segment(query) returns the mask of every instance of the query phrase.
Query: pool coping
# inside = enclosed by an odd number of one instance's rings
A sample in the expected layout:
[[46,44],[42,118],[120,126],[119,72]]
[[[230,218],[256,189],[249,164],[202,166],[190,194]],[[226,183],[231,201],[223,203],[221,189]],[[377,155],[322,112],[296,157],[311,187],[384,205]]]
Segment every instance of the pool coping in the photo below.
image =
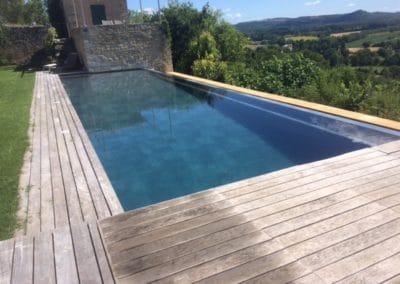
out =
[[400,122],[392,120],[356,112],[346,110],[335,107],[325,105],[306,101],[274,94],[231,85],[198,77],[177,72],[170,72],[166,73],[162,73],[170,77],[175,78],[183,79],[208,86],[220,88],[266,99],[273,101],[287,104],[312,110],[353,120],[386,128],[393,130],[400,131]]

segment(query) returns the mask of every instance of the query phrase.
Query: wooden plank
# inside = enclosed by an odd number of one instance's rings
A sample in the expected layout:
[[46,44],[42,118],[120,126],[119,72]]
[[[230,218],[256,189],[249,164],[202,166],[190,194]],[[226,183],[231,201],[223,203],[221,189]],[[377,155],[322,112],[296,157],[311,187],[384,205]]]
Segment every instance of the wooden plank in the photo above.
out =
[[[289,198],[290,195],[277,194],[288,190],[292,190],[290,193],[294,195],[304,193],[300,191],[303,189],[305,192],[313,190],[309,184],[305,183],[305,185],[300,189],[298,184],[294,185],[294,188],[290,185],[285,184],[278,187],[274,186],[266,189],[263,193],[264,195],[259,194],[259,192],[251,194],[234,199],[230,199],[228,204],[225,200],[218,203],[218,208],[223,209],[230,205],[235,204],[240,204],[242,200],[243,203],[255,200],[255,203],[259,203],[268,204],[265,199],[259,199],[263,196],[267,198],[268,196],[273,195],[273,201],[277,201]],[[175,222],[182,221],[182,219],[176,219],[169,215],[164,218],[155,219],[159,222],[165,225],[169,225],[168,220],[175,220]],[[120,225],[119,229],[123,229],[126,223],[126,228],[133,229],[131,224],[125,221],[118,224]],[[183,215],[183,217],[183,218],[196,217],[187,213],[191,212],[186,210],[183,214],[179,211],[177,215]],[[204,215],[205,210],[206,206],[200,209],[192,209],[192,211],[197,212]],[[330,180],[325,179],[316,185],[321,184],[326,185]],[[332,177],[333,182],[339,182],[338,177]],[[246,204],[254,208],[257,206],[253,204]],[[344,179],[352,173],[348,173],[344,175]],[[103,228],[106,235],[107,233],[107,228]],[[353,175],[359,174],[360,170],[357,172]],[[158,226],[153,223],[153,227]],[[139,224],[143,227],[145,225]],[[375,162],[378,163],[379,159]]]
[[86,150],[87,154],[94,169],[96,173],[97,178],[100,184],[104,195],[110,209],[113,215],[116,214],[122,213],[123,211],[122,207],[114,190],[97,155],[94,150],[86,133],[67,95],[65,90],[62,85],[58,77],[56,79],[56,84],[58,84],[61,90],[61,99],[65,100],[66,105],[68,108],[76,125],[81,138]]
[[60,164],[62,173],[63,185],[64,190],[67,203],[68,213],[70,223],[78,223],[82,221],[83,217],[78,196],[74,178],[70,164],[70,161],[66,146],[63,135],[63,130],[57,110],[57,105],[59,102],[55,99],[54,94],[54,86],[49,85],[49,91],[51,106],[52,115],[57,144]]
[[[168,221],[168,226],[157,227],[154,223],[141,224],[138,226],[134,226],[123,228],[116,227],[114,232],[103,232],[108,243],[114,242],[116,243],[120,241],[129,238],[134,235],[130,240],[132,247],[133,244],[138,245],[144,242],[154,241],[153,237],[167,236],[165,234],[175,234],[181,231],[187,230],[196,226],[204,225],[219,220],[217,219],[226,218],[233,215],[241,214],[250,220],[258,218],[291,208],[321,197],[312,194],[308,195],[304,195],[265,206],[265,199],[257,199],[254,201],[238,205],[232,204],[233,206],[203,215],[199,217],[182,221],[178,219],[180,222],[174,224],[174,220]],[[362,171],[371,171],[375,169],[383,170],[385,168],[381,165],[387,165],[384,167],[391,167],[398,166],[400,161],[390,161],[385,164],[381,164],[370,166],[370,168],[358,171],[359,173]],[[319,182],[325,185],[327,182],[329,185],[334,184],[334,176],[332,180],[326,179]],[[318,187],[313,183],[306,186],[307,188]],[[336,178],[340,179],[349,174],[345,174]],[[162,223],[158,221],[157,225]],[[141,235],[138,235],[139,231]]]
[[[201,280],[205,283],[226,283],[227,281],[238,282],[247,280],[295,261],[301,258],[316,252],[322,249],[341,242],[392,220],[398,218],[398,216],[393,216],[392,212],[386,212],[377,214],[359,221],[315,237],[272,254],[254,255],[253,250],[258,251],[256,246],[245,250],[240,254],[234,254],[230,256],[224,257],[218,260],[209,262],[192,270],[185,271],[185,273],[190,273],[190,278],[196,281]],[[175,280],[178,275],[174,275],[171,279],[164,279],[167,281]],[[280,243],[279,239],[274,240]]]
[[[212,262],[219,257],[223,258],[224,255],[230,256],[235,255],[240,255],[244,256],[246,254],[256,258],[265,254],[269,254],[282,248],[278,241],[270,240],[270,237],[259,232],[255,232],[230,241],[205,250],[201,250],[170,261],[162,265],[156,266],[146,270],[141,271],[133,275],[128,266],[121,271],[117,270],[118,279],[120,283],[146,283],[165,278],[165,282],[173,282],[178,283],[183,278],[188,277],[193,283],[198,279],[197,275],[203,272],[201,264]],[[217,265],[209,269],[214,270],[223,265],[224,261],[214,261]],[[234,260],[232,257],[229,261],[227,256],[227,263]]]
[[398,274],[389,279],[388,279],[381,283],[388,284],[396,284],[400,283],[400,273],[398,273]]
[[[142,245],[143,246],[133,246],[131,251],[128,243],[124,241],[120,249],[119,247],[111,246],[113,250],[117,253],[120,259],[123,258],[123,254],[127,254],[131,257],[136,256],[136,257],[143,256],[144,254],[153,252],[173,246],[179,243],[185,238],[186,241],[190,241],[194,238],[203,238],[207,236],[207,233],[211,234],[220,228],[222,230],[226,229],[229,226],[236,226],[252,219],[236,218],[237,222],[233,222],[229,223],[229,219],[226,219],[212,223],[212,225],[186,231],[179,235],[164,238],[158,241]],[[368,200],[364,198],[359,198],[362,203],[356,201],[358,200],[348,200],[345,205],[338,204],[337,208],[333,207],[330,211],[328,207],[325,211],[314,211],[320,207],[317,203],[321,202],[323,208],[328,205],[323,199],[316,200],[312,207],[307,204],[284,211],[280,213],[270,215],[264,218],[256,219],[253,224],[255,224],[259,229],[276,223],[276,220],[280,221],[280,218],[288,218],[292,217],[294,226],[298,224],[297,228],[303,226],[299,219],[293,219],[294,216],[304,215],[304,221],[311,223],[328,218],[337,214],[364,204],[368,204]],[[372,206],[368,206],[359,212],[365,215],[355,214],[349,214],[352,216],[366,216],[372,212],[385,209],[381,206],[376,205]],[[336,199],[331,196],[326,199],[335,203],[337,203]],[[361,183],[359,184],[360,188],[368,188]],[[307,215],[305,215],[308,209],[314,209]],[[341,210],[337,211],[339,207]]]
[[91,236],[97,260],[103,283],[115,283],[114,279],[110,266],[105,250],[100,234],[98,230],[97,224],[96,224],[92,222],[90,223],[89,224],[89,229]]
[[400,265],[400,252],[388,258],[365,269],[342,280],[338,282],[338,284],[351,283],[381,283],[386,280],[390,279],[396,276],[400,271],[399,269]]
[[[241,187],[216,195],[215,202],[221,199],[221,203],[226,202],[219,197],[230,198],[230,202],[239,203],[239,201],[246,202],[268,196],[283,192],[288,189],[291,189],[308,183],[311,181],[313,182],[324,179],[324,176],[321,177],[321,170],[326,171],[326,169],[319,169],[315,172],[311,171],[309,173],[303,172],[298,173],[298,175],[295,173],[290,176],[289,175],[270,180],[264,181],[251,186]],[[336,168],[343,169],[345,165],[353,167],[356,162],[361,162],[359,157],[351,158],[339,164]],[[151,218],[148,214],[146,219],[137,221],[135,216],[135,223],[139,224],[146,221],[151,221],[156,219],[161,220],[174,214],[169,214],[167,215],[162,215]],[[369,159],[378,158],[385,158],[385,156],[377,152],[373,152],[364,156],[364,161]],[[121,220],[122,217],[115,217],[119,218],[121,229],[126,222],[127,226],[131,228],[130,219],[125,220]],[[274,196],[281,200],[285,198],[285,195]],[[334,168],[332,165],[328,165],[331,173]],[[195,205],[188,209],[193,211],[195,207],[200,207]],[[180,212],[185,208],[180,208],[173,213]],[[297,188],[295,192],[299,192]],[[224,207],[218,206],[222,209]],[[104,227],[106,233],[106,227]]]
[[[230,252],[237,250],[243,245],[247,246],[256,239],[260,242],[270,239],[268,235],[260,233],[256,226],[250,223],[245,224],[224,230],[164,249],[156,251],[145,252],[143,257],[137,257],[137,250],[134,248],[115,253],[112,251],[110,254],[114,260],[113,265],[114,270],[119,275],[133,274],[140,271],[163,264],[163,270],[172,263],[173,265],[181,268],[186,267],[190,267],[200,263],[200,255],[202,255],[202,263],[207,259],[212,259]],[[154,271],[154,269],[150,269],[156,275],[161,276],[160,271]],[[183,258],[179,260],[174,260],[179,257]]]
[[137,246],[130,246],[128,242],[122,242],[116,247],[110,245],[106,239],[106,243],[109,253],[117,255],[118,253],[121,257],[124,257],[124,254],[129,253],[132,258],[137,258],[155,252],[162,250],[197,239],[206,237],[212,234],[235,227],[248,221],[243,218],[239,216],[235,216],[235,217],[223,219],[206,225],[198,227],[172,235],[163,237],[153,242],[148,242],[144,244]]
[[[117,254],[122,258],[126,254],[140,255],[145,252],[155,251],[169,247],[178,244],[184,240],[189,241],[193,239],[204,237],[204,236],[213,232],[218,231],[250,221],[249,219],[244,218],[240,216],[233,218],[224,219],[206,226],[186,231],[182,233],[170,235],[170,237],[158,238],[159,240],[155,242],[148,242],[141,246],[137,246],[128,239],[116,244],[108,244],[109,249]],[[352,208],[359,206],[360,204],[353,204],[355,201],[349,202],[349,206],[344,213],[343,217],[334,211],[330,216],[325,216],[328,220],[322,219],[323,223],[319,224],[318,223],[302,229],[300,236],[292,233],[285,237],[286,241],[291,241],[299,237],[308,236],[318,228],[323,230],[327,228],[346,224],[358,219],[368,216],[374,213],[379,212],[385,209],[385,207],[378,204],[368,204],[369,200],[364,199],[364,201],[361,205],[366,204],[368,205],[359,208],[351,212]],[[261,224],[253,222],[253,225],[260,229]],[[397,195],[396,202],[400,204],[400,195]],[[335,218],[329,218],[333,216]]]
[[40,191],[40,180],[41,176],[40,169],[41,171],[40,158],[41,149],[40,120],[40,108],[43,91],[43,86],[41,78],[42,76],[39,72],[38,77],[38,84],[35,95],[35,111],[33,135],[32,148],[32,158],[30,178],[29,187],[29,197],[27,227],[27,234],[33,234],[40,231],[41,226],[40,223],[40,211],[41,207],[40,202],[41,202]]
[[[385,155],[381,155],[381,153],[377,152],[372,152],[361,156],[357,156],[332,164],[324,165],[320,167],[308,169],[304,169],[303,171],[279,178],[272,181],[274,182],[262,182],[250,188],[234,190],[228,192],[227,197],[232,197],[238,195],[242,195],[248,192],[259,191],[264,189],[268,189],[270,193],[272,188],[279,187],[285,183],[285,186],[292,185],[303,185],[307,184],[311,182],[315,182],[326,178],[333,177],[337,175],[359,169],[363,167],[369,165],[368,160],[376,160],[378,164],[381,160],[380,157],[384,159]],[[347,172],[342,170],[347,169]]]
[[[256,223],[268,233],[272,236],[277,236],[291,231],[295,229],[303,227],[336,215],[340,213],[344,213],[355,208],[364,206],[369,204],[373,201],[381,199],[386,197],[390,197],[397,192],[398,185],[388,186],[384,187],[384,189],[377,187],[373,187],[370,185],[362,186],[359,188],[349,190],[351,191],[342,192],[335,196],[330,196],[331,198],[335,198],[339,195],[343,194],[344,198],[349,197],[342,202],[338,202],[326,207],[308,212],[308,210],[304,210],[302,215],[280,222],[276,222],[280,220],[273,217],[278,217],[274,214],[257,220]],[[359,191],[364,190],[368,191],[364,194],[358,195]],[[374,197],[367,194],[376,193],[376,197]],[[316,200],[317,203],[322,200]],[[306,206],[311,204],[309,202]]]
[[111,213],[108,207],[107,203],[103,194],[101,188],[91,164],[81,139],[77,131],[76,126],[72,118],[69,110],[65,104],[65,100],[59,88],[57,78],[53,77],[53,83],[58,87],[57,91],[59,95],[61,104],[62,110],[66,118],[66,121],[71,132],[71,137],[73,141],[80,160],[81,166],[85,177],[87,181],[87,185],[96,211],[97,217],[100,219],[105,218],[111,216]]
[[79,281],[75,259],[73,245],[69,227],[65,227],[60,229],[56,229],[53,233],[54,247],[55,271],[56,271],[56,282],[60,284],[68,284],[79,283]]
[[47,100],[46,109],[48,128],[49,152],[50,165],[51,169],[51,182],[53,190],[53,200],[54,216],[55,228],[58,228],[69,225],[69,220],[67,208],[67,203],[64,189],[62,173],[62,169],[60,164],[58,144],[56,137],[55,129],[54,124],[54,119],[52,109],[52,103],[50,97],[49,90],[50,92],[49,86],[47,86],[46,95]]
[[[315,271],[323,267],[350,256],[371,246],[375,245],[389,238],[400,234],[400,218],[391,222],[384,224],[364,233],[362,233],[354,237],[305,257],[299,261],[291,264],[289,264],[257,277],[250,279],[249,282],[264,283],[270,282],[277,283],[285,282],[285,283],[306,275],[311,271]],[[292,269],[294,265],[297,269]]]
[[289,283],[294,284],[302,284],[319,283],[325,283],[319,276],[314,273],[311,273],[306,276],[302,277],[291,282]]
[[48,82],[41,80],[42,82],[40,108],[40,143],[41,141],[40,149],[40,153],[41,159],[40,164],[41,168],[40,172],[41,174],[40,181],[41,181],[40,185],[41,195],[40,194],[41,202],[40,200],[41,208],[40,212],[41,224],[41,231],[51,230],[55,228],[54,221],[53,198],[53,194],[51,181],[50,160],[49,154],[48,123],[49,118],[46,110],[49,103],[47,93],[48,89],[47,86]]
[[294,174],[301,174],[305,176],[307,175],[302,172],[309,168],[313,169],[317,172],[327,165],[331,165],[336,162],[374,152],[368,148],[325,160],[316,162],[309,164],[297,166],[264,175],[251,178],[215,188],[186,196],[163,202],[143,208],[137,209],[117,216],[113,219],[102,220],[102,226],[105,230],[110,224],[114,224],[117,222],[127,222],[131,218],[135,220],[135,222],[139,222],[160,216],[166,216],[182,210],[200,206],[209,203],[208,200],[216,201],[221,200],[223,196],[221,193],[227,193],[231,191],[241,191],[247,188],[252,188],[258,184],[267,181],[275,183],[273,184],[283,183],[288,180],[291,180],[291,176]]
[[14,255],[13,264],[12,279],[12,283],[20,284],[29,283],[33,283],[33,239],[30,235],[16,238],[15,243]]
[[10,283],[11,279],[14,250],[14,244],[15,242],[12,238],[11,240],[7,240],[3,241],[0,242],[0,283]]
[[56,283],[56,279],[54,263],[54,259],[53,238],[52,234],[48,232],[42,232],[35,237],[34,242],[34,268],[33,275],[34,283],[41,283],[45,284]]
[[80,161],[79,156],[77,152],[71,135],[71,131],[68,126],[66,118],[61,105],[61,99],[57,91],[57,87],[52,80],[53,76],[49,75],[49,80],[52,84],[54,88],[52,94],[58,103],[55,104],[60,122],[60,124],[66,147],[68,159],[71,167],[72,172],[72,176],[75,182],[78,198],[84,220],[96,220],[97,216],[88,186],[83,171]]
[[85,222],[84,224],[74,225],[76,224],[71,225],[72,237],[76,261],[79,277],[80,283],[101,283],[102,279],[100,273],[97,263],[96,257],[92,243],[91,237],[89,231],[88,226]]
[[400,252],[400,234],[387,240],[337,262],[321,269],[317,270],[316,272],[324,281],[329,282],[333,282],[341,280],[368,267],[377,263],[395,254]]
[[389,143],[376,147],[378,150],[383,152],[387,154],[395,153],[400,151],[400,140],[399,140]]
[[[340,212],[328,218],[303,226],[297,226],[287,232],[283,233],[279,235],[279,239],[282,244],[286,246],[293,244],[298,243],[307,239],[326,232],[358,221],[382,212],[387,210],[382,206],[373,202],[362,206],[351,209],[341,213]],[[398,205],[400,202],[400,195],[397,195],[396,202]]]

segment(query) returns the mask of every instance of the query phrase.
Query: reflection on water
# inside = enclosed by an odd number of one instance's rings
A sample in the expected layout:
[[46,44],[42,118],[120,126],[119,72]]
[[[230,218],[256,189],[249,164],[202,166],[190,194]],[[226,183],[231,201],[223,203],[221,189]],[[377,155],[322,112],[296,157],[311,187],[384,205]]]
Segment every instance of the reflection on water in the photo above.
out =
[[[337,135],[333,130],[323,128],[334,120],[322,117],[277,104],[239,95],[228,91],[200,88],[185,84],[175,83],[146,71],[132,71],[128,72],[101,74],[75,78],[64,78],[63,82],[96,150],[125,209],[129,210],[238,180],[262,174],[302,163],[318,160],[365,147],[369,144],[362,140],[354,142],[352,138],[345,135]],[[366,136],[372,136],[360,128],[355,128]],[[382,135],[388,140],[395,139],[389,135]]]

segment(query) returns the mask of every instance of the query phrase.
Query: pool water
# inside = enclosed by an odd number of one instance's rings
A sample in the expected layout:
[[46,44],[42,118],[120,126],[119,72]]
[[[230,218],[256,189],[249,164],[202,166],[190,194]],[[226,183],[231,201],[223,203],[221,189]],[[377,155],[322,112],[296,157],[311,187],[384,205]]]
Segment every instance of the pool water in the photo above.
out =
[[400,133],[323,114],[224,90],[216,89],[181,80],[168,78],[150,71],[137,70],[124,72],[98,74],[76,77],[62,77],[63,83],[99,157],[125,210],[129,210],[225,184],[300,164],[323,159],[359,149],[395,140],[400,138]]

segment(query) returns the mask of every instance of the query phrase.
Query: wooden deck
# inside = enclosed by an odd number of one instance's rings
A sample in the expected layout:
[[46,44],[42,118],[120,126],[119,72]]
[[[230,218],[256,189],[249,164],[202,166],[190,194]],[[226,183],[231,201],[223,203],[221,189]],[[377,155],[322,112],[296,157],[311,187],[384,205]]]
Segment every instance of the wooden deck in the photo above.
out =
[[232,283],[242,282],[257,283],[400,283],[400,141],[379,146],[245,180],[129,212],[124,213],[104,170],[58,77],[44,72],[38,72],[32,109],[31,148],[27,153],[21,179],[21,208],[19,215],[25,224],[14,239],[0,242],[0,283],[143,283],[150,282],[169,283],[173,282]]
[[111,262],[114,275],[119,283],[175,283],[195,282],[204,283],[235,283],[239,282],[260,283],[400,283],[400,141],[374,148],[366,149],[330,159],[288,169],[243,181],[101,220],[100,227]]
[[22,236],[6,241],[0,242],[0,284],[11,283],[21,284],[28,283],[41,283],[45,284],[60,283],[70,284],[79,283],[114,283],[114,280],[98,229],[96,223],[81,223],[81,224],[54,230],[53,232],[44,232],[31,236]]
[[20,182],[20,208],[19,215],[22,225],[17,235],[32,234],[81,223],[85,221],[96,220],[124,212],[118,199],[79,119],[64,89],[58,76],[44,72],[37,73],[31,115],[32,119],[31,134],[31,149],[26,155]]

